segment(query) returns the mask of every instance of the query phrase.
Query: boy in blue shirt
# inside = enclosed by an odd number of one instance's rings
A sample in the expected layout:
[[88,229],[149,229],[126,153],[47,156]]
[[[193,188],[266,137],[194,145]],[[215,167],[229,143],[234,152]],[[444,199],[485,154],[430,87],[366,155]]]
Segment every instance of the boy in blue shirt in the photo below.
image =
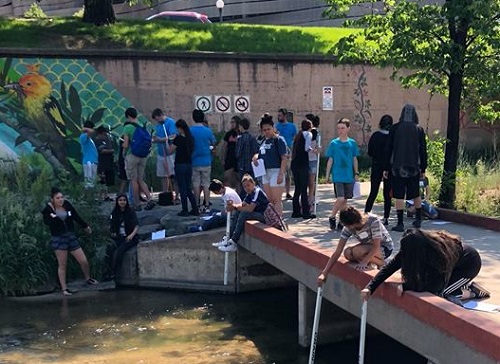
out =
[[354,182],[358,181],[359,173],[357,156],[359,155],[359,150],[356,141],[348,137],[350,126],[350,121],[346,118],[341,118],[337,124],[337,131],[338,137],[331,141],[326,154],[328,160],[326,170],[326,177],[328,182],[333,181],[336,198],[332,210],[331,216],[329,217],[330,229],[334,230],[336,229],[341,230],[343,226],[339,223],[336,227],[336,214],[346,206],[347,200],[353,197]]
[[[292,151],[294,137],[297,133],[297,129],[295,125],[287,120],[288,111],[284,108],[278,109],[277,119],[278,117],[278,123],[275,124],[275,127],[281,137],[283,137],[286,143],[288,151]],[[289,157],[287,164],[285,179],[285,183],[286,199],[292,199],[292,196],[290,194],[290,187],[291,183],[290,176],[290,159]]]
[[84,178],[84,184],[85,188],[90,188],[94,187],[96,179],[97,174],[98,152],[95,144],[91,137],[94,135],[94,123],[90,121],[86,121],[82,129],[82,133],[79,138],[80,143],[83,157],[82,162]]

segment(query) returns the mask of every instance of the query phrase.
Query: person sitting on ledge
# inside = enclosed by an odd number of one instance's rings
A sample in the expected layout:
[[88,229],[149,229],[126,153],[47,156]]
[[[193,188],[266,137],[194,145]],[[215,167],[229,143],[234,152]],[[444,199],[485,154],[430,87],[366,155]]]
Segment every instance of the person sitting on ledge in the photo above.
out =
[[[370,268],[371,264],[376,264],[380,269],[384,264],[384,260],[390,256],[393,250],[393,242],[391,237],[379,218],[375,215],[370,213],[364,214],[352,206],[348,206],[340,211],[340,221],[343,226],[338,244],[336,249],[318,278],[318,284],[321,285],[326,281],[328,274],[332,267],[337,261],[344,250],[344,257],[350,262],[356,262],[356,269],[364,271]],[[356,238],[359,242],[357,245],[343,249],[350,237]]]
[[389,263],[383,267],[361,292],[362,299],[366,300],[374,293],[378,286],[399,269],[401,269],[403,283],[398,286],[398,294],[402,295],[405,290],[412,290],[418,292],[426,291],[446,298],[455,303],[460,304],[464,300],[489,297],[489,292],[471,280],[479,273],[481,266],[481,259],[476,249],[463,243],[460,237],[445,231],[428,231],[412,228],[405,231],[400,242],[401,249]]
[[245,221],[256,220],[265,224],[264,212],[269,204],[270,203],[265,193],[260,188],[256,186],[255,182],[250,175],[247,174],[242,177],[242,185],[246,195],[244,198],[242,203],[236,203],[228,200],[226,209],[232,213],[234,217],[231,219],[230,234],[230,239],[223,245],[219,246],[219,250],[226,252],[232,252],[237,250],[237,244],[244,230]]

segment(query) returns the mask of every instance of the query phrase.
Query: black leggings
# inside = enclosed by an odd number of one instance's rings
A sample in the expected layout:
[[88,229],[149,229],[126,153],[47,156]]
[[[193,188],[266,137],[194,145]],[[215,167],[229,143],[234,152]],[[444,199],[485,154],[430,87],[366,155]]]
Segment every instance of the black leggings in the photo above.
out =
[[301,214],[304,216],[308,216],[310,213],[308,198],[308,194],[307,190],[309,183],[309,174],[308,165],[296,168],[292,168],[293,178],[294,178],[295,188],[293,198],[293,214]]
[[456,296],[460,296],[462,293],[462,288],[466,287],[478,274],[481,268],[482,262],[479,253],[472,247],[464,244],[464,251],[457,264],[453,270],[447,285],[443,292],[443,296],[451,295]]
[[384,218],[389,218],[390,214],[391,204],[391,198],[390,194],[391,190],[391,186],[390,179],[383,179],[383,170],[382,166],[373,165],[371,169],[371,173],[370,182],[371,182],[370,193],[367,199],[365,207],[365,212],[371,212],[372,208],[379,191],[380,183],[383,182],[384,214]]
[[127,251],[138,244],[139,240],[137,234],[132,240],[127,242],[124,237],[120,236],[120,237],[113,238],[114,242],[108,245],[106,251],[106,261],[111,274],[117,275],[121,267],[122,260],[125,253]]

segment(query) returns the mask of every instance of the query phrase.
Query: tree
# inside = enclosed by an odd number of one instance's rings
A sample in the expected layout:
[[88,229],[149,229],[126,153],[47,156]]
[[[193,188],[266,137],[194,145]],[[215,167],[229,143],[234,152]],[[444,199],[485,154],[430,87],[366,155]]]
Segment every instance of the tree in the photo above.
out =
[[[472,117],[484,119],[494,122],[500,120],[500,85],[497,80],[500,69],[500,0],[445,0],[440,4],[427,5],[425,1],[417,0],[411,2],[404,1],[389,0],[372,4],[371,13],[353,21],[347,21],[346,25],[362,26],[363,32],[342,39],[333,49],[341,63],[361,62],[394,67],[395,75],[405,87],[427,87],[431,93],[442,93],[448,97],[448,108],[445,155],[439,200],[441,207],[453,208],[455,199],[461,111],[468,111]],[[366,0],[324,0],[330,5],[326,13],[331,17],[346,17],[351,6],[366,6]]]

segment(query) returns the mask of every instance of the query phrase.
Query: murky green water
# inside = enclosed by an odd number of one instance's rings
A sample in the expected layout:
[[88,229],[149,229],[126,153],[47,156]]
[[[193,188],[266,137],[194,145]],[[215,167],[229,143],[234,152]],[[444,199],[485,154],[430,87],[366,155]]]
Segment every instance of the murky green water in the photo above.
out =
[[[308,351],[299,347],[297,343],[297,298],[296,288],[272,291],[241,294],[236,296],[162,291],[121,290],[102,292],[81,292],[68,299],[58,296],[15,299],[0,299],[0,364],[45,363],[154,364],[214,364],[224,363],[283,364],[308,363]],[[421,357],[386,337],[378,337],[367,340],[366,363],[402,363],[409,364],[426,363]],[[316,363],[355,363],[357,359],[357,341],[342,344],[321,346],[317,349]]]

